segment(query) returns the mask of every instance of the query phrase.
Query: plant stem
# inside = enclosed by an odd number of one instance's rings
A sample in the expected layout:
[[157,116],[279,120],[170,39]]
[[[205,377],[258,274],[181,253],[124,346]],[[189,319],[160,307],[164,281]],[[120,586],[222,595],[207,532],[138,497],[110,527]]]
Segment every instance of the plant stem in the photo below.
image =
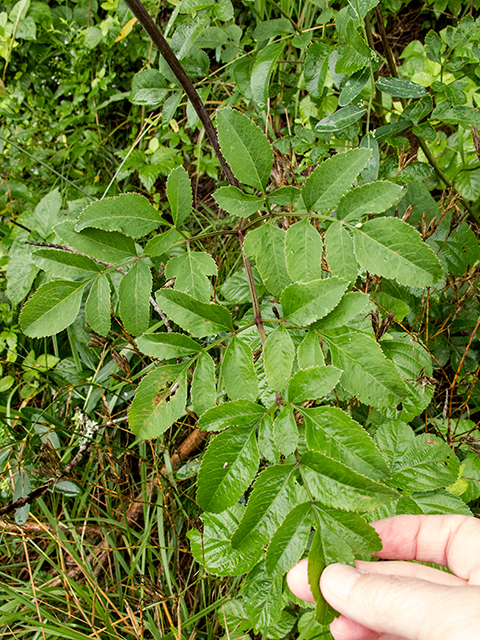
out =
[[175,54],[150,16],[140,0],[126,0],[127,5],[160,52],[174,74],[190,101],[204,127],[206,133],[220,163],[223,171],[227,179],[230,184],[238,187],[239,184],[221,151],[215,129],[205,106],[193,84]]

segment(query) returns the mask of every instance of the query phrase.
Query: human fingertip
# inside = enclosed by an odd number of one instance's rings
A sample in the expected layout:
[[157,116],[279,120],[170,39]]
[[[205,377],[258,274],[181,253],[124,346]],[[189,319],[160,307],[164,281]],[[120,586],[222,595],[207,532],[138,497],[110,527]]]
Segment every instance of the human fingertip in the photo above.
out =
[[351,566],[339,564],[333,564],[326,567],[322,574],[320,582],[320,587],[323,595],[328,602],[335,608],[335,603],[345,601],[351,589],[363,572]]
[[290,590],[294,595],[303,600],[310,602],[314,602],[314,599],[312,595],[308,580],[308,559],[303,559],[287,573],[287,583]]

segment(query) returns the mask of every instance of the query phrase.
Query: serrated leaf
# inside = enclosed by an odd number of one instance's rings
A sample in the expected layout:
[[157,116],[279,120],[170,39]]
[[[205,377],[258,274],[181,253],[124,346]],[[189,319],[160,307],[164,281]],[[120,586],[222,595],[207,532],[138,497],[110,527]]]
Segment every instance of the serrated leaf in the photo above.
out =
[[136,256],[135,242],[132,239],[122,234],[115,231],[111,232],[91,228],[87,228],[79,232],[75,231],[75,221],[70,220],[66,220],[54,226],[54,231],[61,240],[65,242],[74,249],[100,260],[116,264],[120,261]]
[[324,279],[306,283],[295,283],[285,288],[281,295],[281,301],[284,319],[300,326],[306,326],[325,316],[336,307],[343,295],[348,285],[347,281],[341,278],[335,277]]
[[40,287],[25,304],[20,315],[19,322],[23,332],[29,337],[38,338],[53,335],[60,332],[73,323],[78,314],[84,289],[88,281],[76,282],[59,280],[47,283]]
[[275,65],[283,50],[284,45],[283,42],[276,42],[268,45],[263,48],[257,53],[252,70],[250,83],[252,99],[260,109],[265,109],[267,105],[269,84],[271,75]]
[[376,83],[376,87],[382,92],[392,96],[403,98],[421,98],[427,94],[425,87],[406,79],[390,77],[391,78],[380,77]]
[[173,228],[149,240],[143,251],[148,255],[156,257],[168,252],[174,243],[181,239],[182,237],[178,231]]
[[148,356],[162,360],[166,360],[179,357],[183,357],[200,352],[202,349],[201,345],[184,334],[163,332],[165,333],[148,333],[138,337],[136,342],[141,352]]
[[191,391],[192,402],[195,413],[199,416],[203,414],[209,409],[215,406],[216,402],[215,367],[212,357],[208,353],[204,353],[198,358],[192,380]]
[[337,210],[337,219],[344,219],[349,222],[356,222],[366,215],[380,213],[385,211],[400,201],[404,194],[404,190],[401,186],[385,181],[376,181],[353,189],[343,196],[338,205]]
[[253,195],[244,192],[234,186],[225,186],[218,189],[213,193],[213,197],[219,206],[230,214],[242,217],[248,217],[260,209],[264,205],[264,200]]
[[386,486],[368,478],[354,471],[345,465],[316,451],[308,451],[301,457],[301,464],[306,481],[313,496],[328,506],[350,511],[368,511],[390,503],[398,499],[399,494],[395,491]]
[[273,464],[278,464],[280,460],[280,454],[275,445],[273,435],[273,421],[269,414],[265,414],[259,423],[257,436],[258,440],[258,445],[261,456]]
[[330,607],[323,597],[320,588],[320,579],[323,571],[327,565],[321,530],[317,529],[314,536],[308,557],[308,582],[314,599],[316,604],[315,615],[315,620],[322,625],[327,625],[332,621],[334,616]]
[[241,575],[249,571],[260,559],[260,551],[241,553],[231,547],[231,531],[237,527],[245,508],[237,502],[235,505],[219,514],[207,513],[202,514],[203,528],[202,533],[194,529],[188,532],[187,536],[190,540],[192,554],[197,562],[204,567],[209,573],[220,576],[226,576]]
[[42,249],[32,252],[31,257],[34,264],[45,271],[50,275],[55,277],[71,279],[78,278],[90,278],[102,271],[102,267],[86,256],[56,249]]
[[267,198],[269,203],[274,204],[285,206],[293,205],[299,198],[301,194],[301,190],[297,187],[296,187],[290,185],[282,187],[268,194]]
[[203,457],[198,476],[197,497],[197,503],[203,510],[218,513],[232,506],[249,486],[253,480],[257,472],[259,464],[259,454],[255,434],[255,429],[251,425],[234,427],[220,433],[209,443],[207,450]]
[[307,90],[312,97],[318,101],[322,96],[328,69],[328,54],[325,45],[318,43],[312,43],[306,52],[304,71],[305,82]]
[[435,31],[431,29],[425,36],[425,53],[428,59],[441,65],[441,57],[442,51],[446,48],[439,36]]
[[95,279],[90,290],[86,303],[85,309],[87,320],[93,330],[100,335],[106,336],[110,330],[111,321],[110,316],[111,311],[110,306],[110,284],[107,276],[103,274]]
[[295,347],[292,339],[284,325],[281,325],[268,335],[264,345],[264,368],[268,383],[271,389],[281,392],[286,386],[291,374],[295,353]]
[[393,363],[386,359],[378,343],[368,335],[351,329],[341,333],[327,332],[325,336],[330,348],[333,364],[344,371],[341,377],[341,384],[351,393],[357,396],[360,401],[368,405],[377,407],[397,405],[407,394],[407,389],[398,371]]
[[219,305],[200,302],[182,292],[169,289],[159,289],[155,295],[159,305],[166,314],[170,318],[182,328],[190,333],[195,337],[199,338],[225,331],[229,332],[233,330],[232,317],[227,309]]
[[212,408],[205,412],[201,417],[197,425],[199,429],[206,431],[219,431],[224,429],[229,426],[237,426],[249,424],[260,421],[265,414],[265,408],[249,400],[242,399],[237,401],[227,402]]
[[329,366],[315,366],[303,369],[294,374],[291,379],[288,386],[288,400],[299,405],[308,400],[318,399],[329,393],[336,385],[340,379],[342,371],[331,365]]
[[186,376],[188,364],[183,363],[178,365],[170,365],[162,366],[148,373],[142,380],[137,388],[135,397],[128,412],[129,426],[132,432],[139,438],[143,440],[148,440],[157,438],[185,413],[185,407],[187,395],[187,383]]
[[[136,104],[144,106],[156,107],[163,101],[168,92],[168,83],[165,77],[158,71],[154,69],[144,69],[133,76],[129,99],[132,104]],[[123,27],[121,35],[128,24],[131,30],[136,21],[135,17]]]
[[355,253],[358,260],[365,269],[374,274],[393,279],[406,286],[421,287],[429,286],[439,281],[443,273],[439,260],[428,245],[422,241],[420,234],[411,226],[396,217],[370,219],[359,228],[355,227],[354,232]]
[[254,484],[252,493],[247,504],[247,508],[238,528],[232,538],[232,546],[240,550],[260,548],[268,542],[289,511],[296,505],[296,493],[293,480],[296,474],[296,465],[288,464],[271,466],[261,471]]
[[119,294],[119,315],[127,331],[134,336],[138,336],[146,331],[149,325],[150,309],[150,298],[152,286],[152,277],[150,269],[143,260],[137,260],[128,272],[123,277],[119,285],[118,296]]
[[347,128],[361,118],[366,113],[366,109],[362,107],[354,105],[350,105],[341,108],[331,115],[324,117],[315,125],[314,129],[317,134],[330,134]]
[[258,270],[268,290],[275,296],[279,296],[285,287],[291,282],[287,271],[285,253],[285,231],[276,226],[271,223],[268,223],[249,232],[246,236],[244,245],[244,249],[247,256],[255,256]]
[[294,452],[297,447],[299,438],[298,430],[292,408],[287,404],[276,417],[273,424],[273,436],[275,447],[281,455],[287,456]]
[[405,500],[412,501],[418,510],[417,513],[423,513],[429,515],[433,515],[458,514],[468,516],[472,516],[472,512],[461,498],[453,495],[444,489],[438,489],[434,491],[413,493],[411,496],[404,496],[399,502],[397,508],[397,514],[412,513],[411,507],[408,509],[403,509]]
[[383,480],[390,477],[388,465],[374,441],[361,425],[339,408],[330,406],[323,406],[310,409],[299,409],[305,418],[306,434],[307,443],[310,449],[320,452],[341,462],[355,471],[375,480]]
[[81,213],[74,229],[79,232],[88,227],[110,231],[114,231],[122,233],[133,238],[144,236],[157,228],[163,222],[159,213],[149,202],[145,197],[135,193],[128,193],[115,197],[107,198],[94,202],[86,207]]
[[238,180],[263,192],[270,176],[273,162],[273,153],[269,141],[263,133],[249,118],[238,111],[227,107],[217,111],[217,124],[219,140],[222,152]]
[[249,573],[242,588],[244,608],[250,622],[253,626],[255,632],[264,631],[271,625],[279,619],[282,609],[282,579],[279,577],[273,578],[269,578],[265,569],[265,563],[262,561],[255,566]]
[[304,183],[302,190],[302,195],[307,211],[315,210],[320,212],[329,210],[336,206],[341,198],[351,186],[358,174],[368,161],[372,153],[370,149],[357,148],[334,156],[323,162],[314,170]]
[[326,232],[324,238],[327,262],[333,275],[334,274],[349,281],[355,282],[358,272],[357,260],[354,251],[353,239],[343,224],[334,223],[329,226]]
[[370,67],[368,66],[356,72],[348,78],[339,96],[339,106],[342,107],[348,105],[355,100],[367,84],[370,78]]
[[337,328],[346,325],[358,315],[362,313],[366,314],[370,304],[369,295],[357,291],[345,294],[339,304],[325,317],[312,326],[322,330]]
[[322,504],[315,503],[315,508],[318,515],[322,521],[322,525],[326,527],[332,531],[348,545],[354,553],[371,554],[382,549],[382,543],[379,535],[374,528],[367,523],[367,521],[358,514],[330,508]]
[[252,35],[256,41],[265,41],[285,33],[291,33],[294,31],[291,23],[287,18],[281,18],[259,22]]
[[325,366],[325,358],[320,346],[319,337],[317,333],[313,331],[308,331],[305,337],[298,347],[297,354],[298,365],[300,369],[305,369],[316,366]]
[[191,182],[187,172],[182,165],[172,170],[167,179],[167,197],[171,208],[171,212],[175,227],[179,228],[192,212],[193,200]]
[[313,516],[311,503],[307,502],[296,506],[287,516],[279,528],[275,533],[267,550],[265,561],[265,567],[268,575],[272,578],[282,576],[298,562],[302,556],[309,538],[310,531],[314,521]]
[[166,279],[176,278],[174,288],[190,295],[194,298],[203,302],[208,302],[211,297],[213,289],[212,285],[207,276],[213,276],[217,274],[217,266],[214,259],[206,252],[189,251],[179,256],[175,256],[168,261],[165,268],[165,275]]
[[321,258],[323,250],[323,246],[320,234],[310,223],[306,216],[304,219],[290,226],[287,231],[285,239],[285,250],[287,269],[292,281],[304,282],[308,282],[322,278]]
[[223,357],[221,371],[226,391],[231,400],[246,399],[254,401],[258,395],[258,381],[253,362],[253,353],[248,344],[236,336],[231,339]]

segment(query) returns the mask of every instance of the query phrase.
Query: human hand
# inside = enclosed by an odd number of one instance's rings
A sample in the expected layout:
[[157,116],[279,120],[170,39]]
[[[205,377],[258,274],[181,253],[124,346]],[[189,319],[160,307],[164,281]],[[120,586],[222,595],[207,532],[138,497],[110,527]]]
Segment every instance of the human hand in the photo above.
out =
[[[357,570],[349,566],[338,564],[328,566],[321,576],[320,587],[325,599],[342,615],[334,620],[330,629],[335,640],[478,640],[480,636],[480,521],[472,517],[456,515],[401,515],[371,523],[382,539],[383,549],[373,555],[392,562],[356,562]],[[287,582],[292,592],[300,598],[313,603],[307,575],[307,560],[303,559],[287,574]],[[426,566],[397,560],[416,560],[435,563],[449,568],[454,575]]]

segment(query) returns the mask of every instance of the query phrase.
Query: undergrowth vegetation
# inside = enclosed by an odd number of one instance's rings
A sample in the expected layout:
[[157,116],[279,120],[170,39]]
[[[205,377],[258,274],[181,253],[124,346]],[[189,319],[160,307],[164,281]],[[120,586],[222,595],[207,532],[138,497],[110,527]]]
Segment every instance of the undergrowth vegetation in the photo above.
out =
[[[368,522],[399,513],[480,513],[480,306],[478,282],[480,274],[480,25],[476,0],[403,1],[182,0],[141,4],[136,0],[82,0],[63,3],[22,0],[0,3],[1,224],[0,361],[0,631],[2,638],[131,639],[327,638],[334,613],[321,598],[317,581],[327,563],[369,559],[381,542]],[[316,606],[300,602],[286,587],[285,572],[306,556]]]

